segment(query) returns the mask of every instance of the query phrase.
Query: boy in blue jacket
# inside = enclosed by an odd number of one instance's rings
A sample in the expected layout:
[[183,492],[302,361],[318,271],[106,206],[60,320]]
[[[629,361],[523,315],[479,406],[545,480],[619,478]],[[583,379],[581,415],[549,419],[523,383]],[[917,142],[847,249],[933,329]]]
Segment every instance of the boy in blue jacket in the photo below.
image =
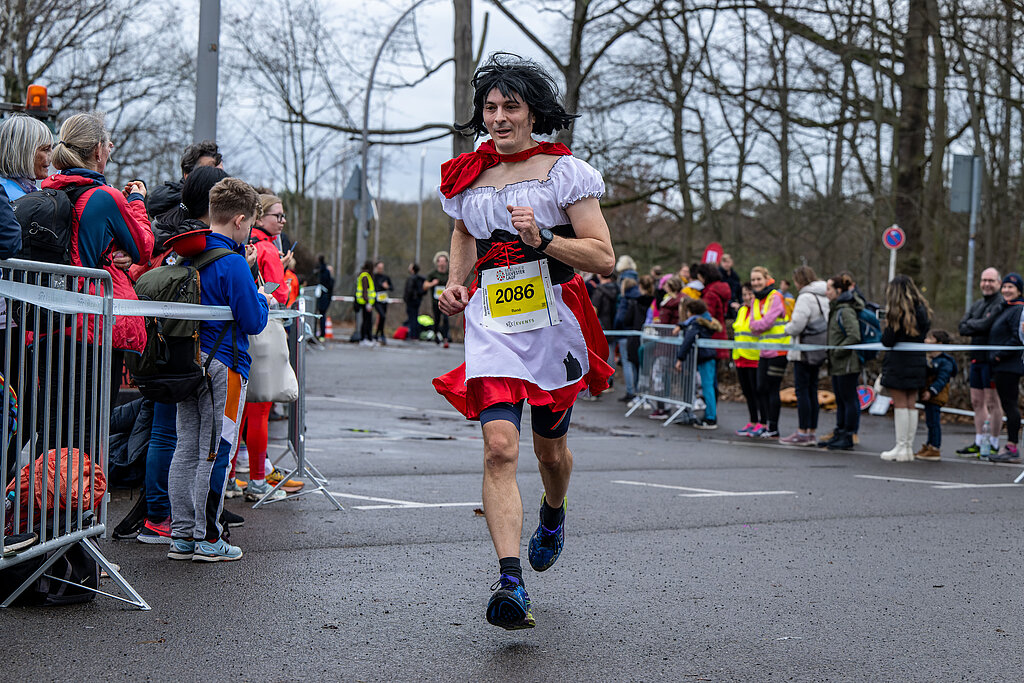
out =
[[[683,368],[683,361],[694,348],[695,341],[699,338],[707,339],[722,329],[722,325],[708,313],[705,302],[700,299],[684,298],[680,305],[680,328],[683,333],[683,339],[678,352],[675,367],[680,372]],[[716,383],[717,353],[715,349],[697,347],[697,370],[701,379],[701,384],[704,401],[706,406],[704,418],[693,423],[694,428],[709,430],[717,429],[717,404],[715,390]]]
[[[956,376],[958,369],[955,359],[948,353],[937,351],[929,353],[928,386],[920,393],[920,399],[924,406],[927,429],[927,441],[915,455],[917,459],[927,461],[939,461],[941,457],[941,407],[946,404],[949,392],[942,393],[952,378]],[[925,339],[925,343],[941,345],[951,343],[950,335],[945,330],[932,330]]]
[[[224,541],[220,520],[231,455],[236,447],[251,359],[248,353],[248,336],[260,333],[268,322],[270,294],[255,286],[244,245],[249,242],[249,233],[260,209],[259,198],[255,190],[241,180],[229,177],[218,182],[210,191],[209,214],[212,233],[207,236],[205,249],[226,248],[234,252],[200,268],[201,304],[230,307],[234,321],[201,321],[200,342],[204,364],[210,353],[215,355],[209,369],[212,386],[212,400],[207,383],[202,383],[196,393],[178,404],[176,421],[177,441],[168,476],[168,492],[171,504],[171,546],[167,556],[171,559],[212,562],[236,560],[242,558],[242,550]],[[216,453],[210,453],[209,434],[218,422],[220,438]]]

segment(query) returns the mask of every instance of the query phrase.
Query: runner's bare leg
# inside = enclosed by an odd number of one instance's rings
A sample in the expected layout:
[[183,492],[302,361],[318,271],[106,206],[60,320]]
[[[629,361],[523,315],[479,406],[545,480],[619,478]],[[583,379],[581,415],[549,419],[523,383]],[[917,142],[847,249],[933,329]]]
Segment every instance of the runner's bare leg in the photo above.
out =
[[493,420],[483,425],[484,451],[483,504],[486,520],[498,558],[520,557],[523,516],[522,499],[517,485],[516,474],[519,451],[519,432],[513,423],[506,420]]
[[549,439],[533,434],[534,448],[538,461],[538,466],[544,486],[546,503],[550,506],[556,508],[560,506],[567,492],[573,465],[573,456],[567,445],[567,434],[555,439]]

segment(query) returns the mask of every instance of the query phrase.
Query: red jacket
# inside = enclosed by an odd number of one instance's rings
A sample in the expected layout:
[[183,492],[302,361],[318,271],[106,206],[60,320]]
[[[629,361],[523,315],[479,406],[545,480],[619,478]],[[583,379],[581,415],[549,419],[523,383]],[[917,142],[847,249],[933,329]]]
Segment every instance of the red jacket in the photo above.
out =
[[251,235],[251,240],[257,247],[257,267],[265,283],[276,283],[280,286],[271,294],[277,301],[283,305],[287,303],[289,296],[289,288],[285,286],[285,274],[281,259],[281,255],[272,236],[254,226]]
[[[702,293],[702,297],[712,318],[720,323],[721,327],[712,335],[711,339],[727,339],[725,320],[731,298],[731,290],[728,284],[720,280],[706,285]],[[719,349],[717,355],[718,359],[727,359],[731,355],[728,349]]]
[[[142,195],[133,194],[126,198],[123,193],[106,184],[102,174],[86,169],[68,169],[44,179],[40,185],[44,188],[68,188],[84,185],[94,185],[79,197],[73,211],[71,255],[71,265],[104,269],[111,275],[113,297],[117,299],[138,300],[127,273],[111,265],[110,255],[120,249],[128,253],[134,263],[145,263],[151,258],[154,240]],[[117,316],[112,331],[113,348],[141,352],[145,348],[146,338],[144,319],[140,317]],[[85,336],[86,342],[91,342],[100,329],[93,329],[93,320],[98,324],[102,320],[93,316]],[[82,339],[82,316],[78,316],[78,339]]]

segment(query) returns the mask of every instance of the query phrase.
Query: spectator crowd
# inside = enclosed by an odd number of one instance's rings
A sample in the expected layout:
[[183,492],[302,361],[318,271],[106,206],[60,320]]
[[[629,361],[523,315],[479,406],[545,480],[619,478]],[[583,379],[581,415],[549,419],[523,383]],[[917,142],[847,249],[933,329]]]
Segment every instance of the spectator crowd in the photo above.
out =
[[[740,437],[775,440],[786,445],[851,451],[858,442],[863,395],[889,400],[893,408],[894,446],[879,455],[885,461],[941,460],[941,409],[949,401],[950,383],[961,370],[956,356],[941,347],[955,342],[948,331],[932,328],[933,310],[912,279],[900,274],[888,283],[882,305],[870,302],[847,270],[822,279],[806,264],[793,269],[790,280],[777,279],[765,266],[753,265],[742,280],[727,252],[716,262],[684,264],[674,273],[664,273],[659,265],[641,275],[632,257],[621,255],[612,274],[591,276],[587,281],[593,305],[610,341],[610,363],[620,363],[625,387],[619,399],[632,407],[641,400],[653,419],[668,419],[667,407],[638,396],[638,379],[644,352],[659,353],[637,333],[656,323],[681,338],[677,346],[675,370],[682,373],[692,354],[703,408],[701,417],[687,409],[680,423],[704,430],[718,429],[719,380],[731,373],[742,392],[748,415],[746,423],[734,427]],[[966,355],[976,435],[973,442],[956,451],[958,456],[1018,464],[1020,431],[1019,382],[1024,370],[1021,350],[978,349]],[[1015,272],[1002,277],[996,268],[986,268],[979,282],[983,296],[966,311],[957,331],[970,345],[1020,347],[1024,342],[1021,313],[1024,308],[1024,280]],[[835,400],[835,425],[827,434],[819,433],[819,387],[826,375]],[[797,425],[782,430],[780,389],[789,369],[797,407]],[[874,387],[866,386],[866,365],[880,355],[878,348],[856,348],[857,344],[882,344],[881,361]],[[740,344],[731,349],[700,345],[699,339],[732,340]],[[936,344],[935,350],[891,350],[899,343]],[[917,441],[919,406],[923,406],[926,428],[923,441]],[[821,349],[793,349],[794,344],[818,345]],[[1005,415],[1006,441],[999,448]],[[651,382],[663,387],[669,384],[654,377]],[[649,374],[660,374],[655,361]]]
[[[104,174],[116,147],[101,114],[79,113],[66,118],[56,139],[44,122],[27,115],[11,115],[0,121],[0,258],[18,257],[107,271],[115,299],[135,300],[151,284],[181,273],[164,267],[187,266],[196,274],[200,305],[230,306],[233,321],[199,320],[194,343],[204,366],[204,380],[171,403],[140,398],[117,405],[126,355],[144,360],[154,344],[151,319],[117,315],[112,330],[111,415],[99,418],[111,420],[109,484],[139,486],[138,502],[115,529],[114,536],[167,547],[169,559],[215,562],[242,558],[242,549],[228,542],[229,530],[245,521],[224,509],[223,499],[240,496],[250,501],[279,499],[304,487],[302,481],[286,480],[268,459],[269,421],[283,418],[272,401],[248,392],[256,375],[288,374],[287,354],[270,367],[255,350],[264,334],[282,325],[269,311],[292,307],[301,292],[282,199],[268,188],[255,187],[229,174],[217,145],[210,140],[186,146],[180,159],[181,178],[151,189],[140,179],[115,189]],[[10,350],[8,386],[24,385],[18,416],[40,415],[32,425],[21,424],[20,429],[48,435],[50,444],[76,443],[76,429],[83,431],[88,444],[95,424],[80,424],[55,407],[85,401],[95,380],[90,363],[66,363],[73,374],[59,391],[29,384],[47,363],[44,335],[21,331]],[[50,196],[58,205],[66,199],[70,212],[65,220],[57,210],[51,227],[59,235],[65,231],[66,250],[54,258],[40,259],[41,244],[25,221]],[[334,273],[321,256],[309,282],[316,287],[318,311],[325,311],[334,287]],[[78,325],[48,333],[65,336],[60,348],[76,349],[84,358],[95,329],[83,329],[80,315]],[[41,443],[24,435],[4,448],[6,484],[20,477],[18,443]],[[4,544],[7,551],[28,547],[36,540],[34,530],[11,528],[9,515]],[[50,411],[32,410],[32,401],[52,406]]]

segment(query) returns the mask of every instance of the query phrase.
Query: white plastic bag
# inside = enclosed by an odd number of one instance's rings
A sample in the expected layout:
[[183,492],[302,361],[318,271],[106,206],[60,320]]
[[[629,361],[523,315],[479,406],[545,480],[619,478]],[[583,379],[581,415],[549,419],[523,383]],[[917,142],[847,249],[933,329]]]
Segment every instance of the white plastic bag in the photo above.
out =
[[876,394],[875,398],[868,410],[871,415],[882,416],[886,415],[892,403],[892,398],[881,394]]
[[247,402],[291,402],[297,399],[299,390],[296,377],[289,361],[287,334],[282,323],[276,319],[270,319],[265,329],[259,335],[249,335],[249,353],[252,359],[246,396]]

